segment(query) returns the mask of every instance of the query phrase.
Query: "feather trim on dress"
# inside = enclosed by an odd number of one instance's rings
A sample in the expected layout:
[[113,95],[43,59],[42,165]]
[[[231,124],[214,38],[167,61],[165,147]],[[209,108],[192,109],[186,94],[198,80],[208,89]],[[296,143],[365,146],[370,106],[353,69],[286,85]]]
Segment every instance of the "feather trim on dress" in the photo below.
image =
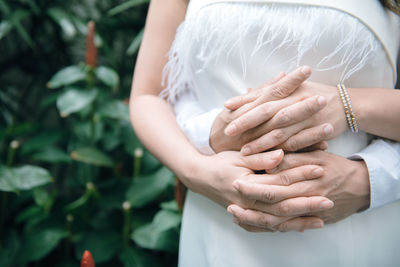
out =
[[[335,44],[331,44],[331,51],[315,59],[315,64],[311,65],[314,71],[327,71],[335,69],[342,69],[339,83],[343,82],[356,72],[365,66],[366,61],[372,56],[380,45],[372,32],[358,20],[350,15],[337,10],[323,7],[298,6],[279,4],[235,3],[219,3],[206,6],[185,20],[178,28],[175,39],[168,55],[169,59],[163,71],[163,84],[165,88],[159,96],[166,98],[170,103],[174,103],[179,95],[193,88],[193,75],[210,65],[219,61],[222,55],[232,56],[233,51],[240,60],[242,76],[247,77],[247,67],[260,50],[267,51],[265,62],[280,49],[295,49],[295,54],[288,59],[289,71],[301,66],[303,57],[308,53],[314,53],[326,35],[336,34],[340,36]],[[193,56],[202,66],[193,66]],[[249,47],[248,39],[255,40]]]

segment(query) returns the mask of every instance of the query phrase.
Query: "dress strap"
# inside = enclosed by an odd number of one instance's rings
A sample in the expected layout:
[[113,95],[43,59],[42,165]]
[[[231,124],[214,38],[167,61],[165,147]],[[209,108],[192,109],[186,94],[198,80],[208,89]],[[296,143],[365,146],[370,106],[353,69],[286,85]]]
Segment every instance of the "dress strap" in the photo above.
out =
[[267,3],[272,4],[276,3],[281,4],[302,5],[333,8],[346,13],[356,18],[373,32],[382,45],[385,51],[395,73],[396,73],[396,63],[398,55],[398,50],[400,38],[400,22],[399,17],[392,12],[384,8],[378,0],[334,0],[336,1],[328,0],[191,0],[188,8],[187,15],[188,17],[192,16],[201,9],[207,6],[218,3]]

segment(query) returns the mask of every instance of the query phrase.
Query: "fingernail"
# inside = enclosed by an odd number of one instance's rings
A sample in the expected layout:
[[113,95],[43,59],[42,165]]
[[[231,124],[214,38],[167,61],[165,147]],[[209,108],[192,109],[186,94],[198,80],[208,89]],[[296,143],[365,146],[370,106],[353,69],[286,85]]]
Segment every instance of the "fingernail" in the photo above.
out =
[[225,107],[226,106],[229,106],[233,104],[234,102],[234,100],[232,99],[228,99],[228,100],[224,102]]
[[321,106],[326,104],[327,102],[326,103],[326,98],[322,96],[319,96],[317,99],[319,105]]
[[284,152],[282,151],[284,150],[280,149],[275,151],[269,152],[271,153],[270,156],[272,160],[277,160],[282,156],[280,155]]
[[228,213],[233,214],[233,211],[231,205],[230,207],[229,205],[227,209]]
[[333,128],[331,124],[328,124],[323,127],[323,132],[324,130],[325,135],[327,135],[327,136],[332,134],[334,129]]
[[239,182],[236,180],[235,180],[232,185],[233,185],[233,187],[237,190],[241,189],[240,188]]
[[234,205],[230,205],[227,210],[228,210],[229,213],[233,215],[238,212],[238,210],[236,206]]
[[231,124],[227,126],[224,132],[225,134],[230,136],[234,134],[237,128],[235,124]]
[[319,167],[317,168],[315,168],[312,172],[312,176],[315,177],[319,177],[323,175],[323,169]]
[[322,228],[323,227],[323,223],[321,222],[316,222],[312,223],[311,227],[312,225],[312,228]]
[[251,149],[249,147],[245,146],[240,150],[242,151],[240,151],[242,155],[247,156],[245,155],[250,155],[251,153]]
[[300,70],[303,74],[307,76],[311,75],[311,68],[308,66],[304,66],[300,68]]
[[321,151],[322,150],[326,150],[328,148],[328,144],[326,142],[322,142],[320,146]]
[[323,209],[329,209],[333,207],[334,206],[334,202],[333,202],[329,200],[325,200],[320,204],[320,208]]

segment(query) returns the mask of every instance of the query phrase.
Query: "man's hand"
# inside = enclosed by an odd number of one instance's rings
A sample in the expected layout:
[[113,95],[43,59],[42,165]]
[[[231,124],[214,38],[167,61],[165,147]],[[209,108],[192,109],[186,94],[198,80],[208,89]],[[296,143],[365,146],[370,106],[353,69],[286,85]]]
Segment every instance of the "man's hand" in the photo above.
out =
[[205,156],[200,162],[201,165],[207,166],[198,171],[196,175],[200,177],[201,184],[189,188],[196,188],[196,192],[201,194],[226,208],[233,203],[241,207],[253,210],[263,215],[258,224],[250,226],[244,226],[252,230],[273,231],[280,229],[280,224],[285,223],[283,227],[288,230],[296,230],[300,231],[306,229],[319,228],[323,226],[323,221],[317,217],[300,217],[311,212],[319,212],[332,208],[333,203],[329,199],[320,196],[293,198],[272,205],[267,203],[248,198],[232,187],[232,183],[237,179],[255,182],[260,180],[270,184],[283,186],[289,184],[315,179],[319,179],[323,173],[323,168],[315,165],[309,165],[301,166],[283,171],[275,174],[255,174],[254,170],[270,170],[276,168],[283,158],[283,150],[266,152],[248,156],[243,156],[238,152],[229,151],[216,154],[212,156]]
[[[323,196],[332,200],[335,204],[333,208],[322,212],[306,212],[306,215],[320,217],[326,223],[333,223],[343,219],[358,211],[368,208],[370,196],[368,171],[363,161],[354,161],[323,151],[317,151],[306,153],[294,153],[286,155],[277,169],[277,174],[305,165],[317,165],[323,168],[324,172],[321,178],[301,181],[293,183],[287,186],[280,186],[272,185],[261,179],[258,181],[242,179],[236,180],[233,185],[243,196],[251,200],[272,205],[281,205],[285,201],[305,198],[304,201],[308,201],[307,198],[314,196]],[[237,212],[232,212],[238,224],[262,227],[263,215],[253,210],[240,207],[234,206],[230,209]],[[280,210],[290,213],[292,212],[292,206],[285,206]],[[288,226],[284,224],[279,227],[288,230]]]

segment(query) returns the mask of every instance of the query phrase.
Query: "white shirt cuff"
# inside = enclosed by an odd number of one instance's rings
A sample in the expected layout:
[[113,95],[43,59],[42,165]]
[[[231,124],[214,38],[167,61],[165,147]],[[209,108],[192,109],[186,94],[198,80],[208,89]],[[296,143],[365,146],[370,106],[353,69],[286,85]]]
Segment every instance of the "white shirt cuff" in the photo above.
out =
[[353,155],[348,159],[361,159],[365,161],[368,169],[370,182],[370,209],[377,208],[394,201],[400,199],[400,144],[379,139],[370,144],[370,145],[360,152]]
[[195,96],[189,93],[182,94],[174,105],[174,109],[176,116],[176,120],[181,129],[192,144],[197,148],[200,153],[207,155],[211,155],[215,154],[209,143],[209,139],[213,123],[214,123],[215,119],[222,110],[224,108],[215,108],[211,110],[205,111],[199,104]]

